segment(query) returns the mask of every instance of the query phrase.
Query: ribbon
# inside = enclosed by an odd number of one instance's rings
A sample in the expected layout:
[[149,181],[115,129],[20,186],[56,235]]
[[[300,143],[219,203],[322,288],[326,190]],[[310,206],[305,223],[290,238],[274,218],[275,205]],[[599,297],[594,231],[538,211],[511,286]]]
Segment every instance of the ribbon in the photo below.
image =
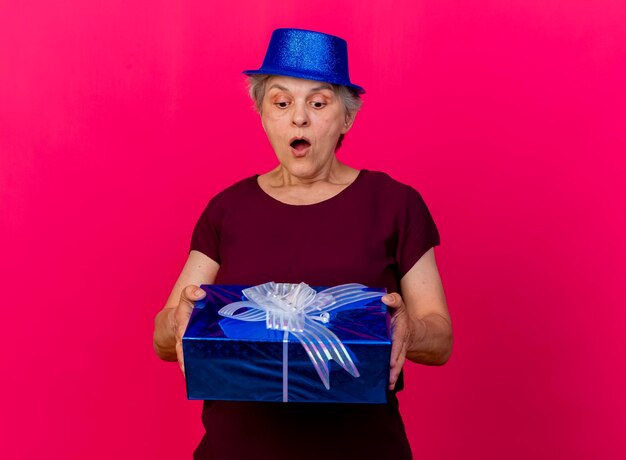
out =
[[218,313],[223,316],[243,321],[266,321],[266,329],[283,330],[283,401],[287,402],[288,386],[288,338],[291,333],[297,338],[304,348],[326,389],[330,390],[330,374],[328,362],[333,359],[346,371],[357,379],[360,374],[346,348],[338,337],[326,326],[330,319],[329,311],[360,301],[383,296],[380,292],[364,291],[365,285],[353,283],[339,285],[317,292],[306,283],[297,284],[269,282],[241,290],[247,300],[230,303],[221,308]]

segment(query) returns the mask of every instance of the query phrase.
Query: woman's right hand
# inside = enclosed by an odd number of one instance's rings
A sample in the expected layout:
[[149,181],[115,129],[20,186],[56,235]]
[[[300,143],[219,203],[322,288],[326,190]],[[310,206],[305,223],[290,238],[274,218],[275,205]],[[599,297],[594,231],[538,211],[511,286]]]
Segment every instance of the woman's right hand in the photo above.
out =
[[155,318],[153,341],[154,350],[159,358],[171,362],[178,361],[180,368],[184,373],[184,365],[182,347],[182,339],[190,317],[195,301],[202,299],[206,294],[199,286],[205,284],[214,284],[220,265],[204,254],[195,250],[191,250],[187,260],[162,310],[158,312]]
[[178,306],[172,309],[170,313],[170,321],[175,339],[175,347],[177,360],[184,375],[184,362],[182,342],[182,338],[184,334],[194,307],[194,302],[203,298],[206,296],[206,291],[195,285],[188,285],[182,290],[180,300]]

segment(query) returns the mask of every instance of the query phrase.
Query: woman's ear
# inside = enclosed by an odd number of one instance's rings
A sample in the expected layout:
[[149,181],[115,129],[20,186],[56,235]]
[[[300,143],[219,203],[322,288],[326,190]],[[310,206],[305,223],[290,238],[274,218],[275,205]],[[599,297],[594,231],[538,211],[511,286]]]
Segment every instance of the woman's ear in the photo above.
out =
[[347,133],[351,128],[354,122],[356,116],[356,112],[346,112],[344,124],[343,128],[341,132],[343,134]]

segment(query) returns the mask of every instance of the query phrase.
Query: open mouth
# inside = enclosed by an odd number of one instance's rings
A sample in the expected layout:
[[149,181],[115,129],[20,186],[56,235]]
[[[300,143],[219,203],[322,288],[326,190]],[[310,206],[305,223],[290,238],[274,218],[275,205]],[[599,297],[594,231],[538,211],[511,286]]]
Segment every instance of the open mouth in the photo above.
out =
[[294,139],[290,144],[291,148],[295,150],[297,152],[303,152],[311,146],[310,142],[307,139],[304,138],[300,139]]

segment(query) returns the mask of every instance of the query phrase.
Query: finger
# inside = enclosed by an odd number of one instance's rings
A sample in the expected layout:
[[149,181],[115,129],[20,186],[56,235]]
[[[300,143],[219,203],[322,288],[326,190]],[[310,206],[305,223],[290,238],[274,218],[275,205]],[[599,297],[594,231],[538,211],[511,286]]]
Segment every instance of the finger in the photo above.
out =
[[173,313],[174,319],[176,344],[176,350],[177,356],[181,369],[184,374],[184,365],[182,349],[182,340],[194,307],[194,301],[199,300],[207,295],[203,289],[193,285],[189,285],[182,290],[180,303]]
[[181,293],[180,304],[184,304],[192,308],[194,307],[194,302],[203,298],[206,296],[206,292],[201,288],[197,286],[193,285],[187,285]]
[[174,313],[175,331],[175,338],[177,342],[181,341],[184,335],[188,325],[191,315],[193,309],[186,305],[181,303]]
[[180,368],[183,374],[185,373],[184,362],[184,357],[183,353],[182,342],[181,340],[177,340],[176,343],[176,350],[177,358],[179,365]]
[[175,332],[177,336],[177,339],[180,339],[184,333],[192,311],[194,307],[194,302],[206,296],[206,292],[202,289],[193,285],[189,285],[182,290],[179,304],[175,310],[174,314]]
[[402,352],[402,349],[405,344],[405,331],[404,325],[402,321],[399,321],[396,325],[393,331],[391,352],[390,361],[390,366],[394,366],[398,360]]
[[192,285],[188,285],[182,290],[179,303],[170,317],[172,318],[172,326],[174,327],[175,341],[176,339],[175,348],[176,354],[180,369],[184,373],[184,360],[182,344],[182,338],[184,334],[194,307],[194,302],[203,298],[206,296],[206,292],[198,286]]
[[392,343],[392,349],[390,363],[389,390],[393,390],[403,366],[405,360],[407,349],[407,343],[405,337],[404,323],[400,322],[394,333],[394,339]]
[[176,324],[175,337],[177,341],[182,340],[189,322],[190,314],[181,314],[177,315]]
[[393,390],[405,360],[407,349],[407,331],[406,318],[401,314],[396,316],[399,320],[394,324],[392,342],[392,347],[390,359],[389,389]]
[[391,367],[390,372],[389,389],[392,390],[394,389],[400,374],[406,358],[406,346],[403,346],[401,351],[397,358],[396,362]]
[[393,292],[383,296],[381,299],[386,305],[392,308],[401,308],[403,305],[403,300],[399,293]]

